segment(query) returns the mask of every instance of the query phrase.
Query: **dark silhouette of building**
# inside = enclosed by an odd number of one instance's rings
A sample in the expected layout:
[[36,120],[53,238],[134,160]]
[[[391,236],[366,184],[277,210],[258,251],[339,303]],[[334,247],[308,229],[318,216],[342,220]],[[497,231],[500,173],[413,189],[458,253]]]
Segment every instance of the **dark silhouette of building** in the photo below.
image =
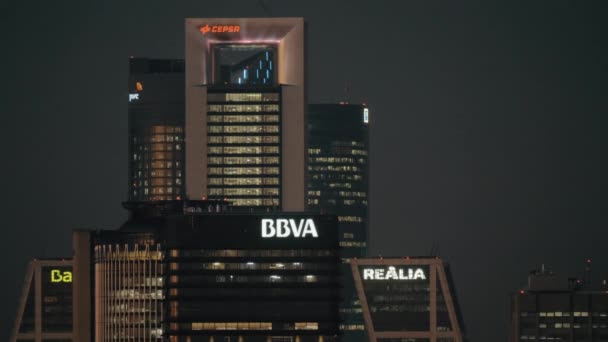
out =
[[526,341],[580,341],[591,342],[608,341],[608,287],[605,280],[600,284],[594,286],[589,279],[563,278],[556,275],[543,267],[539,270],[534,271],[529,274],[527,286],[511,296],[511,325],[509,341],[515,342]]
[[369,207],[369,109],[363,105],[341,104],[313,104],[308,106],[307,139],[308,158],[307,173],[307,206],[309,210],[316,210],[338,215],[342,266],[341,319],[341,328],[345,341],[363,341],[367,339],[364,329],[364,324],[361,309],[348,263],[353,258],[366,256],[368,239]]
[[183,198],[185,191],[185,161],[184,130],[185,118],[184,95],[184,60],[166,60],[139,58],[130,58],[129,63],[129,150],[129,199],[141,201],[170,200]]

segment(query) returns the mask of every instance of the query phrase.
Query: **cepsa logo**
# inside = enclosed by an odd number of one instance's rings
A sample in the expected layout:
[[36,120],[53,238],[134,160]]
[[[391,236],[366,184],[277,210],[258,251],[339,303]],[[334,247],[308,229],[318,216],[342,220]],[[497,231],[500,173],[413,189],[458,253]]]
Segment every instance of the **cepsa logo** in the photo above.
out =
[[203,25],[199,27],[199,31],[204,35],[210,32],[215,33],[226,33],[224,32],[235,33],[240,32],[240,25],[210,25],[206,24],[208,25]]

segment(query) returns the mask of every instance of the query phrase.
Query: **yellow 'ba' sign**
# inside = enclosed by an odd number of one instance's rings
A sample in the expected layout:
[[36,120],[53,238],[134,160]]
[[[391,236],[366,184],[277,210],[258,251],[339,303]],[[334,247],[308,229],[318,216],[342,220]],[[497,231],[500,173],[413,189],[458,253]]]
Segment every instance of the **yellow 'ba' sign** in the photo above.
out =
[[72,281],[72,272],[68,271],[55,270],[51,270],[51,282],[55,283],[62,282],[67,283],[71,283]]

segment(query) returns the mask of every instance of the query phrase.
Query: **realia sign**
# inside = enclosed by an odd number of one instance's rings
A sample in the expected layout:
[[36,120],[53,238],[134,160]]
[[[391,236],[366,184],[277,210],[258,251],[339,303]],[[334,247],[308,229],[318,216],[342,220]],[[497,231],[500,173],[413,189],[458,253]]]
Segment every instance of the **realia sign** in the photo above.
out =
[[363,279],[366,280],[426,280],[426,276],[422,268],[409,268],[407,269],[390,266],[386,269],[380,268],[367,268],[363,269]]
[[307,219],[261,219],[261,234],[263,238],[286,238],[290,237],[299,238],[305,238],[307,237],[318,238],[318,232],[313,219]]

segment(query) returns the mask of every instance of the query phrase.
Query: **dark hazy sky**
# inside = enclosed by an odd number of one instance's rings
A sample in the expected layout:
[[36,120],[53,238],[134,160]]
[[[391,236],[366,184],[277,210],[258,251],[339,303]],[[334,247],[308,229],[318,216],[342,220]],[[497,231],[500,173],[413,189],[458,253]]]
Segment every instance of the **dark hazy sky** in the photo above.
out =
[[[351,83],[353,102],[367,100],[371,109],[371,216],[371,252],[386,255],[427,255],[435,242],[442,257],[451,263],[468,333],[473,342],[506,341],[508,318],[507,295],[525,284],[528,271],[544,262],[561,275],[580,275],[585,257],[594,260],[594,278],[608,276],[606,244],[608,233],[608,136],[608,86],[608,12],[600,1],[477,1],[265,1],[273,16],[304,16],[308,22],[309,102],[334,102],[340,100],[346,79]],[[182,1],[90,2],[84,1],[12,1],[0,4],[2,160],[2,218],[0,340],[6,340],[13,322],[27,261],[33,257],[71,256],[70,230],[74,228],[116,228],[126,217],[119,203],[126,198],[127,172],[127,88],[128,56],[184,58],[183,18],[188,17],[256,17],[269,15],[254,1]]]

